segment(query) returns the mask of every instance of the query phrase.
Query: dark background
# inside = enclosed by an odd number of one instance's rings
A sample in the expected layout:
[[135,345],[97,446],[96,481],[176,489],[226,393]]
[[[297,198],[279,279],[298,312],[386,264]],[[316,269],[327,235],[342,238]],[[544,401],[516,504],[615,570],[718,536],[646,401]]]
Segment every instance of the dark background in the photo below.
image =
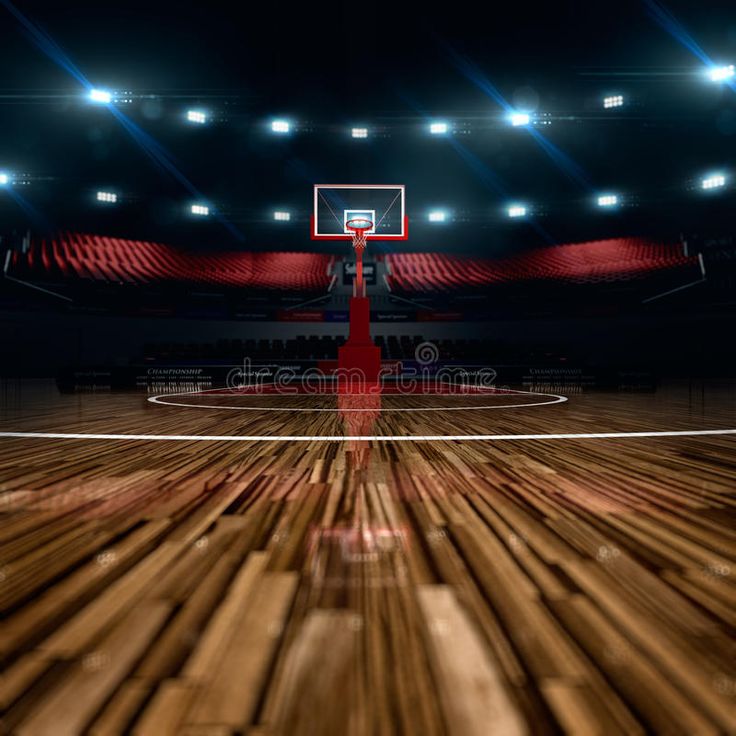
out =
[[[732,231],[734,195],[729,190],[710,197],[697,190],[700,177],[712,169],[731,170],[736,152],[736,91],[704,80],[702,62],[649,17],[643,2],[456,3],[254,2],[44,2],[21,0],[14,6],[49,34],[94,86],[132,92],[132,102],[118,109],[163,147],[181,175],[219,209],[221,217],[199,222],[185,212],[194,197],[183,183],[157,165],[107,108],[89,105],[82,84],[40,50],[16,19],[0,4],[0,167],[22,175],[28,183],[17,187],[26,206],[0,191],[2,229],[69,229],[152,239],[198,248],[312,248],[307,238],[311,183],[327,180],[406,183],[413,236],[405,247],[500,254],[547,243],[644,233],[663,238],[694,230]],[[716,63],[736,60],[736,9],[733,2],[677,2],[667,6]],[[555,164],[527,131],[507,126],[502,107],[456,68],[453,52],[468,57],[511,105],[535,104],[551,123],[537,129],[582,169],[585,185]],[[534,224],[507,221],[502,207],[516,198],[535,204]],[[626,194],[627,206],[610,214],[592,205],[596,192],[608,189]],[[425,130],[429,116],[453,120],[456,128],[451,140],[431,138]],[[425,224],[427,208],[446,206],[457,221],[441,228]],[[205,127],[188,125],[183,117],[188,106],[207,108],[215,120]],[[286,138],[274,136],[267,127],[274,116],[289,117],[297,130]],[[113,209],[95,204],[94,191],[107,188],[121,192],[123,201]],[[625,94],[628,105],[619,111],[603,111],[600,99],[609,91]],[[289,208],[296,219],[287,225],[271,222],[272,209]],[[372,132],[367,142],[350,139],[350,125],[366,125]]]

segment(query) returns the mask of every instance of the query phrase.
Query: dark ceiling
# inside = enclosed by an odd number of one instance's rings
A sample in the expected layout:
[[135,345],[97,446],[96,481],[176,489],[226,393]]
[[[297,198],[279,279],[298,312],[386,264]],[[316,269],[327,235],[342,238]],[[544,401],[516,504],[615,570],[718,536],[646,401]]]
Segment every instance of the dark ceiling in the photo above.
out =
[[[709,197],[697,189],[700,177],[713,169],[736,173],[736,88],[707,82],[702,60],[651,17],[651,3],[632,0],[487,4],[474,3],[354,2],[99,2],[18,0],[13,7],[58,44],[63,54],[38,40],[0,0],[0,168],[14,172],[19,180],[11,192],[0,192],[1,231],[28,226],[84,230],[205,247],[310,247],[307,222],[313,181],[406,183],[413,228],[408,247],[506,250],[544,243],[630,233],[674,234],[683,229],[733,228],[734,188]],[[666,6],[713,61],[736,62],[736,6],[731,2],[676,1]],[[86,101],[84,85],[59,63],[67,57],[95,87],[131,91],[132,102],[116,106],[124,117]],[[488,81],[510,106],[537,108],[536,135],[509,126]],[[221,215],[202,223],[185,212],[196,191],[218,208]],[[502,207],[513,199],[531,203],[536,214],[531,223],[508,222]],[[596,193],[607,190],[623,193],[626,206],[605,214],[592,205]],[[432,116],[453,121],[454,133],[446,139],[430,138],[425,127]],[[185,123],[185,109],[197,106],[208,109],[215,120],[202,128]],[[425,224],[427,208],[445,206],[456,221],[440,227]],[[274,136],[267,127],[272,116],[288,116],[296,130],[287,137]],[[621,110],[603,111],[600,100],[607,91],[624,94],[628,103]],[[117,207],[95,204],[94,191],[108,188],[122,194]],[[295,214],[290,224],[271,222],[273,208],[287,208]],[[370,128],[369,140],[352,140],[347,130],[356,123]]]

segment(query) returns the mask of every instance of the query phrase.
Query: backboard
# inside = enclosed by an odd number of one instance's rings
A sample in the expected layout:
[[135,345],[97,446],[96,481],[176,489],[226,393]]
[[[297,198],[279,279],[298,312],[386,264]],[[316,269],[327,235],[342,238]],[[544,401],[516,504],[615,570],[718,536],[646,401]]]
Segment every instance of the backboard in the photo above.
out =
[[319,184],[314,186],[313,214],[311,220],[311,237],[315,240],[352,240],[354,233],[348,226],[349,220],[366,219],[372,222],[373,226],[365,231],[366,240],[404,240],[408,238],[408,220],[405,207],[405,185],[371,185]]

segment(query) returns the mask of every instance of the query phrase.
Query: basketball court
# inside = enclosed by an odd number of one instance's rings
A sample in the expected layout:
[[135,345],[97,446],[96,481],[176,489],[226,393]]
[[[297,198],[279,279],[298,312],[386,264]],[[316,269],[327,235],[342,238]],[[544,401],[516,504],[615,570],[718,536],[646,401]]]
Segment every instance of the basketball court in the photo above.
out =
[[[647,0],[644,16],[686,47],[690,66],[640,29],[640,9],[584,3],[496,8],[491,26],[448,8],[430,32],[430,9],[372,8],[355,34],[353,9],[248,5],[248,15],[193,3],[125,3],[121,12],[72,0],[63,10],[1,1],[0,43],[26,87],[1,94],[13,155],[0,145],[0,342],[6,352],[0,372],[0,733],[27,736],[481,736],[736,733],[736,419],[733,185],[726,144],[734,133],[734,66],[708,57],[667,9]],[[729,50],[722,36],[733,18],[680,6],[693,22],[708,15],[711,47]],[[84,73],[121,79],[118,90],[92,85]],[[667,97],[675,84],[687,85],[686,110]],[[32,51],[75,89],[27,61]]]
[[[408,732],[441,733],[449,722],[462,733],[484,733],[490,718],[506,733],[543,732],[546,724],[606,724],[607,732],[633,733],[648,724],[666,731],[676,722],[693,733],[730,728],[731,641],[713,620],[733,625],[731,583],[734,543],[733,390],[677,385],[648,396],[604,394],[566,397],[508,390],[478,394],[380,395],[365,408],[359,394],[339,408],[340,395],[256,394],[242,390],[59,396],[52,386],[19,385],[4,392],[3,415],[0,451],[4,508],[4,655],[11,660],[2,689],[9,717],[22,719],[31,734],[51,731],[62,721],[70,731],[117,732],[135,720],[143,733],[210,733],[269,725],[267,733],[337,733],[355,723],[355,733],[391,732],[402,722]],[[315,730],[301,731],[306,711]]]

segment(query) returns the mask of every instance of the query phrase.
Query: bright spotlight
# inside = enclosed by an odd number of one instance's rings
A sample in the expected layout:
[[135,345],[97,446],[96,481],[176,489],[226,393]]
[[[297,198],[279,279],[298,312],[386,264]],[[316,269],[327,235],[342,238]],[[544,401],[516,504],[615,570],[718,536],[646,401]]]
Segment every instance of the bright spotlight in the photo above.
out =
[[368,137],[368,128],[352,128],[351,135],[353,138],[357,138],[364,139]]
[[8,173],[4,172],[0,172],[0,186],[7,186],[10,182],[10,176]]
[[531,119],[529,114],[525,113],[518,112],[514,112],[509,115],[509,120],[512,126],[517,127],[529,125]]
[[204,205],[198,204],[191,204],[191,214],[198,216],[208,216],[210,213],[209,207]]
[[112,204],[117,203],[118,195],[115,193],[104,191],[98,191],[96,194],[96,198],[98,202],[106,203],[110,203]]
[[90,101],[100,104],[110,104],[112,101],[112,95],[109,91],[98,89],[91,89],[89,93],[89,97]]
[[441,210],[433,210],[428,213],[428,218],[429,222],[437,223],[441,223],[446,221],[447,215],[445,211]]
[[291,217],[291,213],[288,211],[273,211],[273,219],[276,221],[285,222],[290,221]]
[[703,190],[710,190],[724,187],[726,183],[726,178],[724,174],[719,173],[710,175],[701,180],[701,185]]
[[187,120],[192,123],[202,125],[207,122],[207,115],[205,111],[199,110],[187,110]]
[[614,95],[612,96],[608,96],[603,99],[603,105],[605,109],[620,107],[624,105],[624,99],[623,95]]
[[286,134],[290,132],[290,123],[285,120],[274,120],[271,124],[271,128],[272,132],[282,134]]
[[527,216],[527,206],[519,204],[514,204],[507,207],[507,213],[509,218],[521,218]]
[[721,82],[733,79],[736,74],[736,69],[733,64],[725,66],[716,67],[710,70],[709,74],[712,82]]
[[446,122],[432,122],[429,127],[430,133],[433,135],[444,135],[448,133],[449,127]]
[[597,199],[597,203],[599,207],[615,207],[619,202],[618,196],[613,194],[606,194],[604,195],[600,195]]

